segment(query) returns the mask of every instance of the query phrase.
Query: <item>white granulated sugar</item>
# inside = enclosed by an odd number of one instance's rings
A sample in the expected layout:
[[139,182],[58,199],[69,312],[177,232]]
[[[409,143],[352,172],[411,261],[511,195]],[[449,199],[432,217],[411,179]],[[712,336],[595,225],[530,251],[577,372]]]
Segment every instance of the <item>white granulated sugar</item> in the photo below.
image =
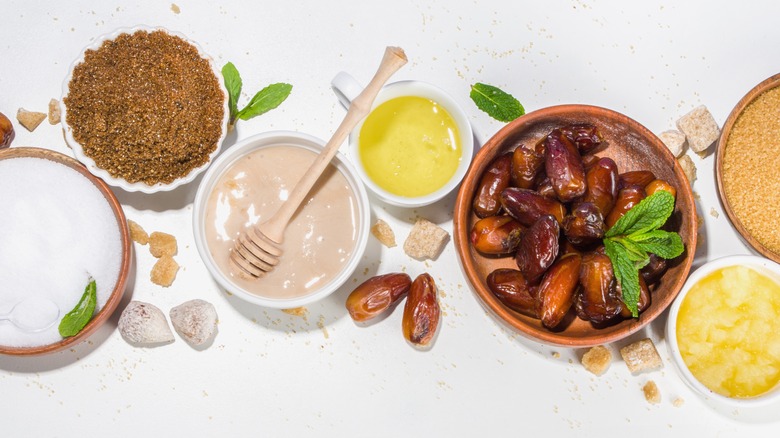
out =
[[[0,313],[8,312],[17,303],[30,296],[47,298],[55,302],[60,310],[60,319],[78,303],[91,276],[97,281],[97,311],[105,305],[118,279],[121,261],[121,237],[117,223],[110,206],[100,191],[87,179],[73,169],[53,161],[39,158],[14,158],[0,161],[0,203],[3,217],[0,234]],[[49,344],[61,340],[58,330],[59,321],[54,326],[42,332],[32,333],[26,332],[7,322],[0,322],[0,345],[15,347],[29,347]]]

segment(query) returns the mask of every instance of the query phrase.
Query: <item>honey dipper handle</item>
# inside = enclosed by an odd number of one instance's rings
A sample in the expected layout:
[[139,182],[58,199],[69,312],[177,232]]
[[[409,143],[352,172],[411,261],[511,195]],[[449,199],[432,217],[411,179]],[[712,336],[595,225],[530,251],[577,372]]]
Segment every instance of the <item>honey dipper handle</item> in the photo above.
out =
[[408,61],[403,50],[398,47],[387,47],[380,65],[374,76],[365,88],[351,103],[345,117],[321,152],[295,187],[287,200],[269,220],[259,226],[260,231],[276,243],[282,242],[285,229],[292,216],[330,162],[340,146],[355,127],[370,111],[374,101],[379,92],[389,78]]

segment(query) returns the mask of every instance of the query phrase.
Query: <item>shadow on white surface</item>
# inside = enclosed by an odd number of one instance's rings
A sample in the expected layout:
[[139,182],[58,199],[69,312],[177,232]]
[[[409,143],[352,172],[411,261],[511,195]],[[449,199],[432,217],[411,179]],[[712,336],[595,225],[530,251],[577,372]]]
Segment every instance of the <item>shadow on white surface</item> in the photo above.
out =
[[50,371],[66,367],[75,363],[97,350],[112,334],[117,328],[119,318],[122,311],[132,299],[136,274],[136,252],[131,250],[131,263],[124,295],[111,316],[103,325],[84,341],[65,350],[40,356],[12,356],[0,355],[0,369],[18,373],[36,373]]

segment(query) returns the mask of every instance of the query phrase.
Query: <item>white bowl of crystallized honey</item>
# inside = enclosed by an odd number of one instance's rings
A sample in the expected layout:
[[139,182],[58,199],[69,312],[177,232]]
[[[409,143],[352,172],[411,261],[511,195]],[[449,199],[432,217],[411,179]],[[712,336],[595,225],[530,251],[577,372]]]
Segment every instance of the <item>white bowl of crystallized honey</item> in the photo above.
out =
[[[379,93],[369,114],[352,132],[349,139],[349,154],[364,184],[383,201],[392,205],[404,207],[417,207],[431,204],[441,199],[458,186],[468,170],[473,154],[473,133],[466,114],[454,99],[438,87],[419,81],[401,81],[386,85]],[[331,82],[334,91],[345,108],[364,89],[348,73],[340,72]]]
[[704,264],[691,275],[671,307],[666,329],[667,343],[673,362],[686,383],[709,400],[740,406],[758,406],[780,399],[780,265],[762,257],[752,256],[728,256]]

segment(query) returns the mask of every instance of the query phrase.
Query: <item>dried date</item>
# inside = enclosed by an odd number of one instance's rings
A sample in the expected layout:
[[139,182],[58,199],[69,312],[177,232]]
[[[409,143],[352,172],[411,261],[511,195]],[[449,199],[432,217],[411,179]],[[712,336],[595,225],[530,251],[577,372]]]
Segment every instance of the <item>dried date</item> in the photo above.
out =
[[634,185],[644,187],[654,180],[657,179],[656,178],[653,172],[648,170],[640,170],[638,171],[631,171],[620,174],[619,177],[620,188],[623,188]]
[[564,135],[560,129],[555,129],[545,138],[545,168],[546,174],[550,179],[558,199],[564,203],[571,202],[584,194],[587,187],[584,168],[580,155],[575,145]]
[[646,195],[643,187],[637,186],[628,186],[619,191],[614,207],[606,218],[607,229],[611,227],[633,207],[646,197]]
[[426,346],[431,342],[437,330],[441,313],[437,297],[437,287],[432,277],[428,273],[423,273],[416,278],[412,284],[405,305],[402,320],[402,330],[405,338],[412,344]]
[[531,190],[509,187],[502,192],[500,198],[501,204],[509,215],[513,217],[524,226],[531,226],[541,217],[545,215],[551,215],[560,223],[562,222],[566,212],[565,206],[556,200],[547,198]]
[[533,188],[536,177],[544,164],[544,155],[538,153],[520,144],[513,152],[511,170],[511,181],[517,187],[525,189]]
[[579,277],[580,291],[575,301],[575,309],[579,318],[598,324],[611,320],[620,314],[623,307],[623,303],[617,289],[612,264],[608,256],[598,252],[592,252],[583,256]]
[[580,154],[584,155],[589,153],[601,145],[603,141],[603,137],[600,131],[595,125],[588,123],[577,123],[568,125],[561,128],[562,133],[576,146]]
[[495,159],[488,167],[481,179],[473,203],[473,209],[476,215],[481,218],[497,215],[501,207],[500,196],[502,191],[509,186],[511,178],[512,153],[510,152],[502,155]]
[[536,293],[536,289],[531,286],[520,271],[513,269],[501,268],[495,270],[489,274],[486,281],[488,287],[495,296],[505,305],[515,311],[534,317],[538,318],[537,300],[535,299]]
[[477,221],[472,228],[470,237],[472,245],[480,252],[484,254],[499,255],[512,253],[516,250],[519,244],[524,227],[518,222],[510,216],[491,216]]
[[564,234],[571,243],[575,245],[589,245],[598,241],[603,237],[606,230],[604,220],[600,210],[593,203],[587,202],[583,202],[576,205],[572,210],[570,215],[566,216],[563,222],[563,226]]
[[10,120],[2,113],[0,113],[0,149],[4,148],[9,147],[15,136],[14,128]]
[[557,262],[555,262],[545,274],[538,290],[539,310],[540,319],[545,327],[552,329],[559,325],[566,315],[573,304],[575,295],[578,285],[581,262],[581,256],[573,253],[560,258]]
[[649,285],[655,284],[660,280],[667,269],[668,265],[666,260],[651,253],[649,256],[649,261],[647,265],[640,270],[640,274],[644,281]]
[[404,273],[391,273],[373,277],[367,280],[357,287],[348,297],[346,301],[346,307],[353,320],[360,322],[366,321],[375,317],[391,307],[405,295],[409,290],[412,284],[410,276]]
[[618,173],[616,163],[610,158],[600,158],[594,165],[590,167],[586,174],[587,189],[582,201],[595,204],[601,212],[603,217],[607,217],[611,211],[618,195]]
[[537,284],[542,276],[553,263],[559,252],[559,241],[560,229],[558,223],[552,215],[541,216],[541,218],[523,233],[515,258],[518,268],[522,273],[530,284]]

